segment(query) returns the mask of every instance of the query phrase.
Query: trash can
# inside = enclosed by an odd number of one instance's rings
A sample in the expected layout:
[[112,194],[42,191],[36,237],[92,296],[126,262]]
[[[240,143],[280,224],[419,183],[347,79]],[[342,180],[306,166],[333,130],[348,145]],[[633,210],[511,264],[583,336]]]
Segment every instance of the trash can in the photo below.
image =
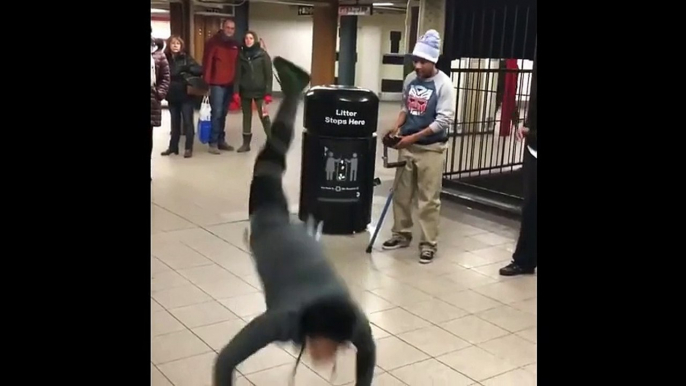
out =
[[346,86],[314,86],[305,94],[304,109],[304,122],[301,176],[301,187],[299,205],[299,218],[305,222],[310,215],[323,223],[322,233],[327,234],[350,234],[365,231],[371,219],[376,153],[376,133],[378,117],[379,99],[372,91],[362,88]]

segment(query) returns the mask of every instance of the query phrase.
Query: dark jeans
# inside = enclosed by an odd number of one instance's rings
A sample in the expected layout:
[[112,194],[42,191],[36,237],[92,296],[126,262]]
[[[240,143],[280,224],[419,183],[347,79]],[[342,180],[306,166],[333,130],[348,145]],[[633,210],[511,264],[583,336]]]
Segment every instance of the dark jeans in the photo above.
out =
[[524,200],[522,210],[522,217],[520,233],[515,251],[513,255],[513,259],[516,264],[525,269],[532,269],[537,267],[537,159],[526,148],[523,168],[524,180]]
[[211,117],[212,129],[209,144],[212,145],[216,145],[219,143],[225,142],[225,127],[229,104],[233,96],[233,84],[226,86],[210,86],[210,94],[209,98],[211,109]]
[[260,98],[256,99],[248,98],[241,98],[241,104],[243,119],[243,134],[251,134],[252,115],[253,111],[252,106],[254,100],[257,110],[257,114],[261,121],[264,130],[269,138],[271,127],[271,123],[269,115],[262,115],[262,112],[264,104],[264,99]]
[[194,133],[193,116],[194,112],[192,99],[181,102],[169,102],[168,106],[171,120],[171,136],[169,144],[169,149],[178,153],[180,137],[183,131],[185,138],[185,150],[193,150]]

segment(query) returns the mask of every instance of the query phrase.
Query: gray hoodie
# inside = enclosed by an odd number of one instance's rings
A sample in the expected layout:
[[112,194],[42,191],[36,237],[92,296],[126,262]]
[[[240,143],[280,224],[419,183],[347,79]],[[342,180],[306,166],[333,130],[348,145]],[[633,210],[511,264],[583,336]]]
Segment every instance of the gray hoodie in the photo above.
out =
[[[290,223],[288,218],[268,208],[263,208],[252,215],[251,222],[251,245],[258,273],[263,283],[267,311],[253,320],[241,330],[219,354],[214,369],[214,386],[233,386],[233,371],[237,365],[267,345],[274,342],[291,342],[302,346],[302,335],[299,329],[300,314],[307,306],[320,299],[338,297],[353,301],[344,283],[326,259],[321,244],[308,234],[304,225]],[[356,371],[357,379],[356,386],[371,386],[375,363],[375,344],[373,340],[369,323],[363,312],[358,308],[358,323],[351,342],[357,349]]]

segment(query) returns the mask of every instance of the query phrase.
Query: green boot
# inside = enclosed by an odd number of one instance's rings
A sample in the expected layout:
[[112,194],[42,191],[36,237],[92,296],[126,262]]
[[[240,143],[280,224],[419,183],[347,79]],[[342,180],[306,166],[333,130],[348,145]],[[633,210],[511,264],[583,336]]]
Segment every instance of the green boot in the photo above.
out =
[[279,77],[282,90],[285,95],[300,95],[310,82],[310,75],[303,69],[291,62],[281,57],[278,56],[273,59],[273,64]]

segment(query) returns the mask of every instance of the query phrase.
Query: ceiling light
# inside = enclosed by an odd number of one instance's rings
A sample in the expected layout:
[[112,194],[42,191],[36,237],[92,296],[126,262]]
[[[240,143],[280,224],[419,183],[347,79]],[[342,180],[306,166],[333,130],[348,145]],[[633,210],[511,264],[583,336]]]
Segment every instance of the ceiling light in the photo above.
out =
[[374,3],[371,5],[376,6],[382,6],[380,7],[387,6],[393,6],[396,4],[388,2],[383,2],[381,3]]
[[151,14],[160,13],[169,13],[169,11],[167,10],[161,9],[151,8]]

